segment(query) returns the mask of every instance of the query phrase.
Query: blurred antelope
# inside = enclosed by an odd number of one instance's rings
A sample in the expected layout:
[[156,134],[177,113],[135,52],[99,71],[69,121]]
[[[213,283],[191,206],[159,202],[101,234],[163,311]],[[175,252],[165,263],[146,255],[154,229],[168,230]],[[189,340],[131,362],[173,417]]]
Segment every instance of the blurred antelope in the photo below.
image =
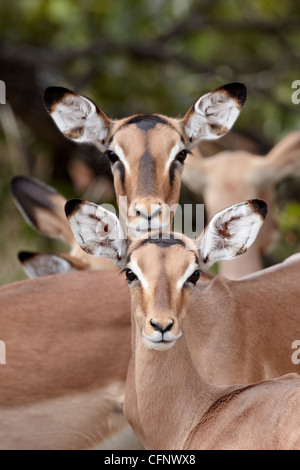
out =
[[[265,349],[256,351],[260,372],[264,369],[266,373],[280,362],[287,361],[284,357],[287,347],[300,332],[298,319],[300,295],[299,290],[300,256],[294,256],[278,267],[262,271],[240,281],[232,281],[218,276],[210,283],[197,283],[202,271],[218,260],[231,259],[244,253],[253,242],[266,215],[266,205],[263,201],[253,200],[232,206],[215,215],[198,239],[193,241],[179,234],[173,234],[170,239],[144,237],[133,241],[127,249],[122,239],[114,240],[111,248],[123,254],[124,269],[131,293],[132,325],[132,355],[129,367],[125,394],[124,411],[126,418],[146,448],[155,449],[300,449],[300,415],[298,408],[300,397],[300,375],[290,374],[270,380],[244,385],[216,386],[207,380],[207,368],[222,370],[221,376],[241,373],[253,367],[253,344],[259,345],[259,336],[268,335]],[[110,223],[102,208],[76,200],[67,202],[66,211],[75,236],[89,252],[99,232],[95,233],[96,218],[115,233],[117,221],[114,215]],[[225,363],[220,366],[219,356],[223,341],[244,346],[227,356]],[[203,329],[203,323],[214,323],[213,316],[217,313],[220,326],[217,336],[212,324]],[[289,312],[285,320],[282,315],[282,305]],[[235,315],[235,323],[228,322],[226,315],[232,320]],[[90,215],[91,223],[86,223]]]
[[300,131],[296,131],[289,134],[273,147],[269,153],[263,157],[244,151],[225,151],[204,159],[199,152],[188,156],[182,177],[183,181],[188,188],[197,195],[203,197],[208,220],[217,212],[233,204],[246,199],[261,198],[267,202],[269,209],[268,216],[256,241],[243,258],[237,259],[232,262],[223,261],[219,263],[219,272],[229,278],[236,279],[263,268],[261,256],[279,237],[278,226],[274,212],[274,202],[276,185],[283,179],[300,171]]
[[65,216],[64,207],[66,203],[66,199],[53,188],[35,179],[24,176],[15,176],[11,182],[11,190],[16,204],[22,214],[27,222],[40,233],[48,237],[58,239],[66,243],[69,248],[69,253],[42,253],[20,252],[19,259],[26,274],[31,278],[51,274],[71,272],[78,270],[91,269],[110,269],[114,268],[114,264],[110,260],[103,258],[93,258],[85,253],[80,247],[75,239]]

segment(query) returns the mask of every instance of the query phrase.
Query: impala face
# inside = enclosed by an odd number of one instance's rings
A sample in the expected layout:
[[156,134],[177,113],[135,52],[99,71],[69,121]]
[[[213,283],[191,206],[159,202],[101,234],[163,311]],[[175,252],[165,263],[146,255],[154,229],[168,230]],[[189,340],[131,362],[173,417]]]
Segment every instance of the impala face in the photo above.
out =
[[[129,230],[129,238],[134,238],[153,230],[164,229],[171,224],[174,213],[170,208],[178,203],[183,165],[186,157],[192,147],[202,140],[219,138],[228,132],[235,122],[246,99],[246,87],[239,83],[231,83],[204,95],[189,109],[182,119],[175,119],[157,114],[147,115],[141,114],[118,120],[110,120],[100,108],[87,98],[65,88],[51,87],[45,91],[44,99],[47,110],[62,133],[68,138],[79,143],[89,143],[94,145],[109,158],[114,178],[114,183],[121,219]],[[125,204],[120,196],[126,196],[127,200]]]
[[178,125],[167,118],[159,115],[143,116],[139,115],[123,121],[110,138],[109,148],[105,152],[111,162],[114,179],[115,190],[117,195],[127,197],[128,213],[121,211],[123,219],[127,216],[127,225],[132,232],[136,231],[137,236],[150,230],[155,230],[169,226],[170,221],[168,208],[178,203],[181,184],[181,175],[186,155],[190,152]]
[[188,300],[200,276],[199,258],[196,248],[191,241],[180,236],[180,238],[162,239],[153,239],[147,238],[136,242],[131,246],[124,270],[132,293],[132,307],[136,322],[141,331],[143,339],[147,347],[158,350],[165,350],[171,348],[182,335],[181,322],[185,315]]

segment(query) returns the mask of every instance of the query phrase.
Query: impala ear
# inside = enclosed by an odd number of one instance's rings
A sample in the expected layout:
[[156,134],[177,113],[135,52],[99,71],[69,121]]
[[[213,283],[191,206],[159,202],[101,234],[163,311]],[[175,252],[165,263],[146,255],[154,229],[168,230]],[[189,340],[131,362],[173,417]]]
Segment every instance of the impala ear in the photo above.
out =
[[44,97],[45,106],[60,131],[69,139],[78,143],[88,143],[96,145],[102,152],[105,148],[105,142],[111,125],[111,121],[100,108],[98,108],[94,102],[87,98],[65,88],[59,87],[50,87],[45,90]]
[[65,198],[51,187],[35,179],[24,176],[15,176],[11,181],[11,189],[15,203],[23,216],[28,223],[42,234],[48,237],[56,238],[65,242],[71,246],[74,242],[74,238],[69,226],[65,218],[64,210],[64,206],[66,202]]
[[298,175],[300,174],[300,131],[299,130],[290,133],[278,142],[270,151],[262,161],[262,166],[258,168],[261,174],[257,176],[264,181],[269,181],[274,184],[289,176]]
[[75,238],[82,249],[87,253],[96,257],[105,257],[111,259],[115,264],[120,265],[123,258],[126,252],[126,245],[122,228],[118,219],[113,213],[108,211],[102,207],[90,202],[74,199],[67,202],[65,208],[66,215]]
[[65,254],[52,254],[42,253],[20,252],[18,255],[19,261],[21,262],[23,269],[29,278],[33,278],[55,274],[59,274],[73,272],[79,270],[83,270],[89,268],[86,264],[75,258],[69,255]]
[[189,110],[184,117],[182,121],[184,132],[187,136],[192,147],[201,140],[211,140],[220,138],[228,132],[235,122],[246,100],[247,92],[245,85],[238,83],[230,83],[202,96]]
[[253,244],[267,214],[267,205],[264,201],[255,199],[240,203],[232,206],[218,213],[213,217],[204,230],[197,241],[203,268],[208,268],[216,262],[223,260],[231,260],[246,252],[249,247]]

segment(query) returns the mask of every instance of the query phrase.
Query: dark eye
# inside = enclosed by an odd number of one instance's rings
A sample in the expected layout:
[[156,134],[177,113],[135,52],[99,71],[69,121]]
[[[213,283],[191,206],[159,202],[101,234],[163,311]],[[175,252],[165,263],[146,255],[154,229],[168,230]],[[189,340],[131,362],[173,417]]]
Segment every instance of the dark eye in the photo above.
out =
[[126,272],[126,276],[128,283],[130,283],[137,279],[137,277],[133,272],[132,270],[128,269],[126,269],[125,274]]
[[113,151],[109,150],[107,150],[105,153],[109,159],[111,163],[112,164],[113,164],[120,159],[118,157]]
[[185,160],[188,153],[188,150],[185,149],[183,150],[177,154],[176,159],[178,161],[183,164]]
[[195,270],[193,274],[188,278],[186,282],[189,282],[195,285],[199,279],[200,277],[200,273],[201,273],[200,269],[196,269],[198,270]]

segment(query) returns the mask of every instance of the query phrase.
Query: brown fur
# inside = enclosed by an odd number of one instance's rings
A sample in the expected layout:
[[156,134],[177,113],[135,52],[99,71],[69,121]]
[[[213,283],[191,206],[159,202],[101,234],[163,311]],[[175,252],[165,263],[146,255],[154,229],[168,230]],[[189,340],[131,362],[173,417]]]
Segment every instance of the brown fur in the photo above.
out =
[[[300,375],[292,374],[250,385],[228,385],[246,378],[245,383],[279,375],[298,368],[291,361],[291,345],[297,334],[299,295],[295,279],[299,273],[300,256],[292,258],[278,267],[254,275],[247,280],[231,281],[217,277],[209,284],[200,284],[193,290],[184,287],[179,293],[176,284],[192,261],[191,252],[181,246],[173,245],[166,249],[154,244],[132,245],[130,263],[136,262],[148,284],[146,289],[139,284],[132,285],[132,338],[133,352],[127,379],[124,408],[125,416],[147,449],[300,449],[300,417],[297,407],[300,396]],[[170,317],[174,320],[171,330],[176,337],[181,329],[182,335],[170,349],[163,351],[152,350],[144,341],[144,336],[151,337],[153,326],[158,320],[161,325],[169,323]],[[282,325],[281,304],[285,304],[289,314]],[[169,288],[157,288],[161,282]],[[221,381],[223,386],[212,385]]]

